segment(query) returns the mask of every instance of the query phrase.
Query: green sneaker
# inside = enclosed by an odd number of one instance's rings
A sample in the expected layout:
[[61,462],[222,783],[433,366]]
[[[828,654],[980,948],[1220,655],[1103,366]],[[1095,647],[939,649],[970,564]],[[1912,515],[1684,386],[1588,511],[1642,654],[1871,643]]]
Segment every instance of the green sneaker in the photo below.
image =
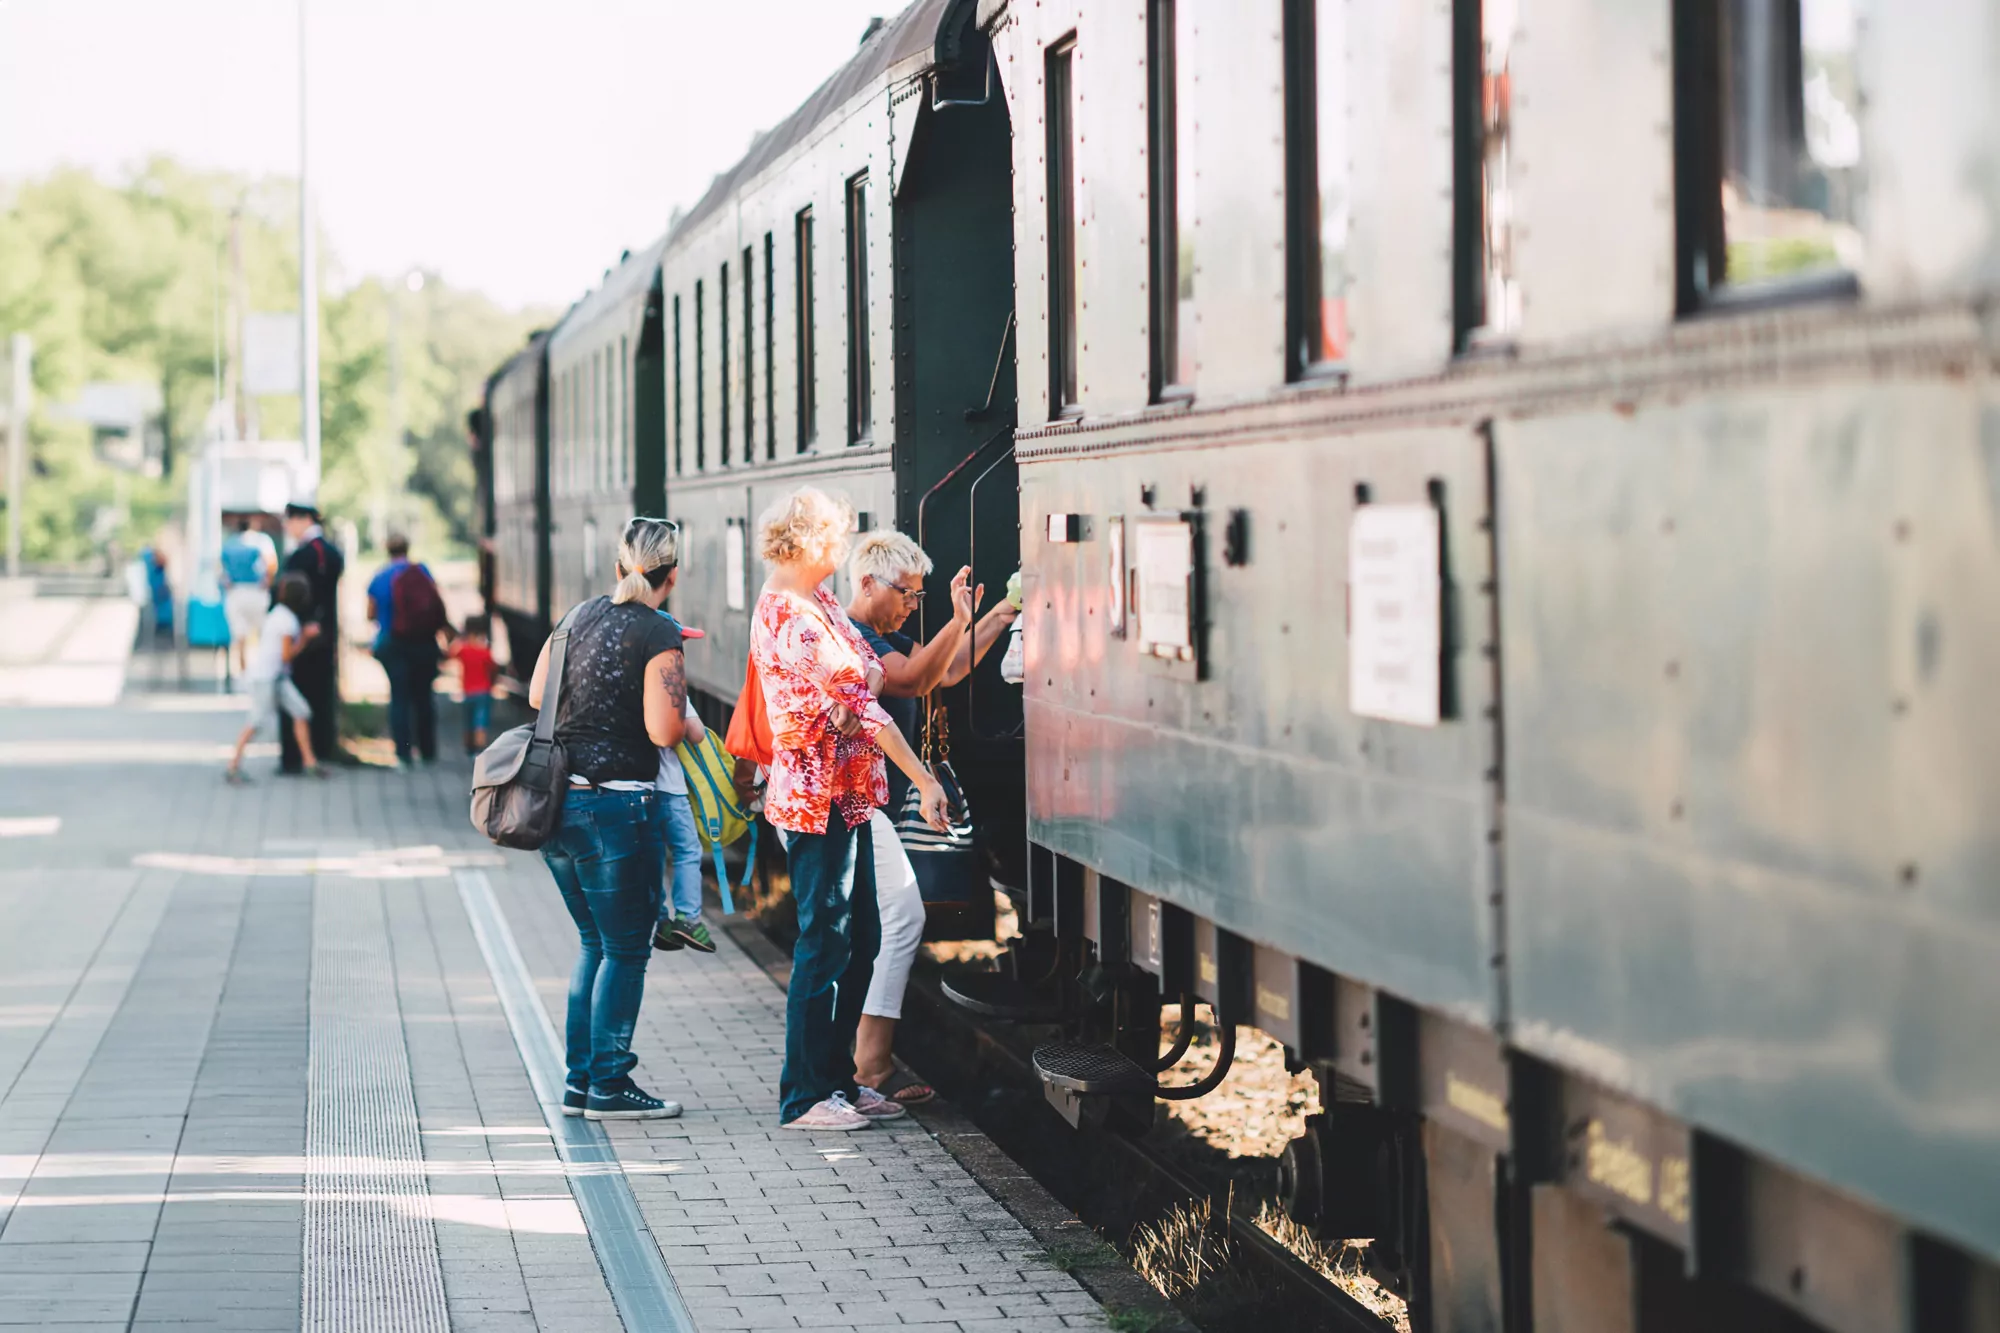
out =
[[672,932],[673,922],[664,921],[657,924],[651,942],[653,949],[663,951],[678,951],[684,947],[684,941]]
[[705,953],[715,953],[717,947],[701,918],[696,917],[674,920],[670,930],[670,936],[686,946]]

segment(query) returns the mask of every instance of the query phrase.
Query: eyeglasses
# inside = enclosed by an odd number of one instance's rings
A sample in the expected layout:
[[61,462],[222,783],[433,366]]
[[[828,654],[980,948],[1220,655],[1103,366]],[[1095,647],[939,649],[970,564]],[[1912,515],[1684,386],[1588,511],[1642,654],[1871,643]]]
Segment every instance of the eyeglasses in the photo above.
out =
[[913,590],[897,584],[889,584],[888,586],[901,594],[907,603],[914,605],[922,602],[926,595],[926,590],[921,588]]

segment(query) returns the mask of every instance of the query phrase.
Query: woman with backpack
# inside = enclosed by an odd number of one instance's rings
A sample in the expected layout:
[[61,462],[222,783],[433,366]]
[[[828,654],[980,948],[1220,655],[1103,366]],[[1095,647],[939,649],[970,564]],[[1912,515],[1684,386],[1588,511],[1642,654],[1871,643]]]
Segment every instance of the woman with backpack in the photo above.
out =
[[[682,1107],[647,1093],[630,1077],[637,1060],[630,1048],[642,997],[652,933],[660,914],[667,843],[665,800],[656,786],[663,748],[670,749],[682,740],[687,690],[681,632],[674,621],[657,613],[670,592],[678,555],[678,527],[665,519],[633,518],[620,539],[615,590],[577,606],[557,629],[568,634],[555,707],[554,734],[566,754],[570,785],[555,832],[541,851],[578,930],[580,947],[567,1002],[565,1113],[600,1120],[671,1118]],[[529,704],[540,709],[549,672],[550,644],[545,644],[530,681]]]

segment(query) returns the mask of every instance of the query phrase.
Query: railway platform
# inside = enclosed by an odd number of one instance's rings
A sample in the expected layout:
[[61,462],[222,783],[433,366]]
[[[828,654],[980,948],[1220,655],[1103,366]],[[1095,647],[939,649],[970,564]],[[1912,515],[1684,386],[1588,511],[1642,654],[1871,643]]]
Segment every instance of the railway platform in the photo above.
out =
[[917,1119],[848,1136],[780,1132],[773,1111],[784,1015],[780,990],[723,931],[718,954],[656,957],[636,1041],[644,1084],[686,1105],[680,1120],[602,1126],[552,1112],[561,1081],[552,1015],[560,1015],[574,935],[537,857],[493,850],[468,827],[464,757],[408,774],[364,765],[323,780],[275,777],[274,746],[251,752],[252,786],[230,789],[219,776],[242,712],[230,696],[155,693],[129,683],[113,701],[42,707],[27,693],[0,709],[0,1033],[0,1326],[94,1329],[701,1330],[850,1326],[1034,1330],[1103,1326],[1099,1305]]

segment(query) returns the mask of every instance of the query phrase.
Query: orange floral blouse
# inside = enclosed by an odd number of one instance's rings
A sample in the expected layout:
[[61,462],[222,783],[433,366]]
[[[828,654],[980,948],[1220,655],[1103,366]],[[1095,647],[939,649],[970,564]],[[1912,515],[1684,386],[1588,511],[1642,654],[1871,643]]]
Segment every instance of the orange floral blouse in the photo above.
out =
[[[855,630],[834,597],[822,586],[810,602],[796,595],[766,588],[759,596],[752,618],[750,651],[765,697],[774,749],[763,813],[775,827],[801,833],[824,833],[833,807],[838,805],[849,828],[859,827],[888,797],[884,759],[873,738],[892,720],[867,687],[866,672],[880,660]],[[863,720],[862,735],[842,737],[829,718],[836,700]]]

